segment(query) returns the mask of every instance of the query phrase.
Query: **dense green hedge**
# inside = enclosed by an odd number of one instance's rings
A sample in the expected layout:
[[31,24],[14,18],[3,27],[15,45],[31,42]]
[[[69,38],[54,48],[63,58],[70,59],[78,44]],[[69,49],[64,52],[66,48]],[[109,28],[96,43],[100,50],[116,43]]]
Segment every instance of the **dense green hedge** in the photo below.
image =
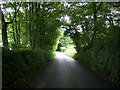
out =
[[3,60],[2,64],[3,74],[3,79],[2,81],[3,85],[1,86],[6,87],[11,87],[12,84],[13,86],[15,82],[19,81],[19,80],[24,78],[28,75],[32,73],[37,69],[38,69],[43,66],[48,62],[54,57],[54,53],[51,53],[53,52],[49,50],[47,51],[40,49],[36,51],[26,50],[18,50],[20,51],[14,50],[3,50],[2,53],[2,62]]
[[[80,62],[81,62],[87,65],[93,70],[100,73],[107,78],[115,83],[120,86],[120,27],[116,26],[111,26],[111,27],[104,29],[103,28],[104,32],[100,33],[102,32],[97,33],[97,35],[95,39],[91,44],[91,41],[89,35],[86,35],[86,33],[80,34],[76,34],[79,36],[75,36],[74,35],[73,40],[76,46],[76,49],[77,53],[75,58]],[[87,45],[86,43],[87,41]]]
[[120,51],[116,50],[112,51],[114,50],[111,48],[106,48],[102,49],[96,48],[92,48],[86,51],[87,52],[82,51],[75,56],[75,59],[76,57],[78,61],[83,63],[87,65],[93,70],[100,73],[105,76],[105,78],[109,79],[109,80],[114,82],[115,83],[120,86]]

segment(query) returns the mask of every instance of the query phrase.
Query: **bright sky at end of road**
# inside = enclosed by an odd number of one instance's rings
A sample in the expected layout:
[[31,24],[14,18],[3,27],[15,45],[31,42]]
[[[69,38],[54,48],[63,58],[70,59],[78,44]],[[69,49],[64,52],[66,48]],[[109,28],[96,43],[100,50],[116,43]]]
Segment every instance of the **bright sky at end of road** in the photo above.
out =
[[60,58],[62,60],[64,58],[68,59],[66,60],[70,62],[74,62],[76,61],[72,58],[70,58],[70,57],[65,55],[64,53],[60,52],[54,52],[56,53],[56,57],[54,58]]

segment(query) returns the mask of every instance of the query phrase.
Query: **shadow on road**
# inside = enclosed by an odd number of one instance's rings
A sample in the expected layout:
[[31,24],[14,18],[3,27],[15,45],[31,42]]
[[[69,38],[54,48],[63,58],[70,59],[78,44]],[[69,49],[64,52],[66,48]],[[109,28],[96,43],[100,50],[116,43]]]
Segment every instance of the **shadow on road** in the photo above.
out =
[[31,82],[28,86],[28,87],[37,88],[114,88],[114,86],[110,83],[106,81],[98,75],[96,73],[92,72],[75,60],[74,59],[67,56],[60,52],[56,52],[56,56],[43,70],[39,72],[33,77]]

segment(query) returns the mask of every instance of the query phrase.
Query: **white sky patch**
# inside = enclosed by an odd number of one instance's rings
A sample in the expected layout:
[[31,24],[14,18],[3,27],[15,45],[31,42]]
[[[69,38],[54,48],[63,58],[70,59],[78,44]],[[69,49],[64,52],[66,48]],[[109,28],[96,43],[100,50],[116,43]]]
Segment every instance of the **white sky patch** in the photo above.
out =
[[19,10],[22,12],[24,12],[23,8],[21,6]]
[[61,2],[65,5],[63,6],[67,6],[70,7],[72,5],[66,2]]
[[89,18],[89,16],[85,16],[85,18]]
[[70,17],[66,15],[64,18],[67,23],[68,23],[72,22],[70,21]]
[[84,1],[83,3],[83,1],[79,3],[80,6],[88,4],[88,2]]
[[6,1],[0,1],[0,4],[6,3]]
[[61,16],[60,21],[62,21],[70,24],[71,23],[70,16],[66,15],[62,17]]
[[14,12],[14,10],[10,8],[6,8],[6,11],[9,12]]
[[[15,10],[10,8],[6,8],[1,10],[5,13],[10,13],[15,12]],[[23,8],[21,6],[19,9],[20,12],[24,12]]]
[[77,25],[77,29],[79,30],[76,31],[80,32],[84,31],[83,30],[81,26],[82,25]]

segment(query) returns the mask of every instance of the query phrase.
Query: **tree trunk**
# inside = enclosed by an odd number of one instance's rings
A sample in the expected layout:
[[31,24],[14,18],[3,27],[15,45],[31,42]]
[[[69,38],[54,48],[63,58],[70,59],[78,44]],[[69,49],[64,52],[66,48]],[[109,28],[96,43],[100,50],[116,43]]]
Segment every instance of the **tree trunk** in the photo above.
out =
[[8,43],[7,30],[7,23],[5,22],[3,23],[2,24],[2,36],[3,46],[7,48],[8,48]]
[[0,16],[1,20],[2,26],[2,36],[3,46],[6,48],[8,48],[8,43],[7,30],[7,25],[8,25],[6,21],[5,23],[5,19],[2,11],[0,7],[1,18]]
[[27,21],[28,19],[27,12],[27,8],[25,9],[26,11],[25,10],[26,15],[25,13],[26,20],[25,24],[26,22],[26,38],[25,43],[27,47],[28,41],[28,28],[27,23],[28,25]]
[[97,6],[96,2],[94,2],[93,9],[94,14],[93,12],[94,23],[93,32],[93,38],[92,36],[90,47],[94,47],[95,43],[95,41],[97,34],[97,13],[99,10],[102,4],[102,2],[100,3],[98,7]]
[[32,44],[32,34],[31,36],[32,33],[31,32],[32,20],[31,21],[32,17],[31,19],[32,11],[31,3],[29,1],[29,37],[30,47]]
[[15,17],[15,25],[16,37],[17,44],[19,44],[19,40],[18,29],[18,23]]
[[96,3],[94,3],[94,16],[93,14],[94,22],[93,34],[92,43],[92,48],[94,46],[95,38],[96,40],[97,29],[96,29],[97,17],[96,7]]
[[13,34],[13,38],[15,43],[16,43],[16,39],[14,27],[14,21],[12,24]]
[[[31,47],[32,45],[32,49],[36,48],[33,46],[35,46],[34,39],[34,18],[36,17],[33,17],[31,24],[31,33],[32,43]],[[32,15],[34,15],[34,2],[32,2],[32,7],[31,12],[32,10]]]

